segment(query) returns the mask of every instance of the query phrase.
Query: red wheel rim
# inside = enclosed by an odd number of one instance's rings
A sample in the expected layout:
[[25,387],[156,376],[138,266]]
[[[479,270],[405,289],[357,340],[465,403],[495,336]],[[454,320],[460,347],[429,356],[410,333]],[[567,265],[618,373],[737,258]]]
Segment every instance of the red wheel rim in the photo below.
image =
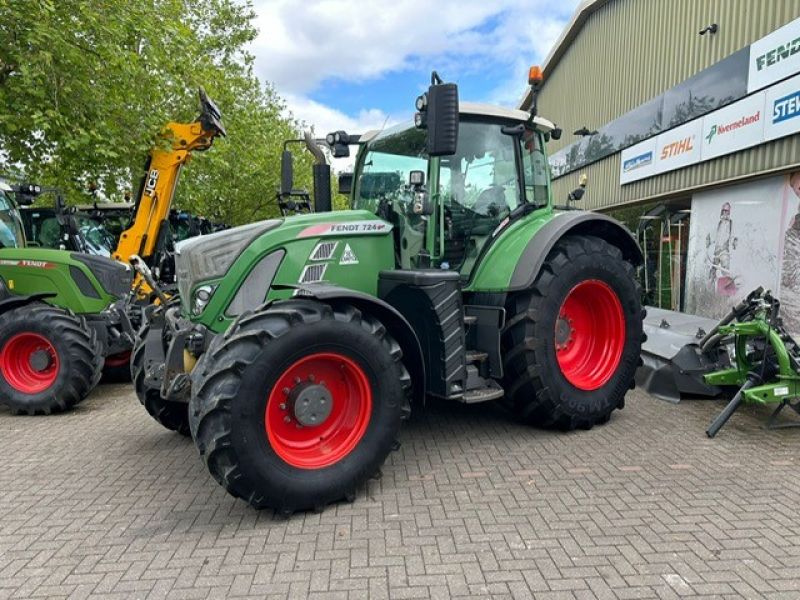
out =
[[609,381],[619,366],[625,343],[626,326],[622,306],[617,295],[609,285],[599,280],[585,280],[571,289],[561,306],[555,329],[556,357],[562,373],[571,384],[579,389],[589,391],[598,389]]
[[[372,409],[372,394],[369,379],[360,366],[350,358],[337,353],[315,353],[296,361],[280,376],[268,397],[265,414],[265,429],[271,447],[287,464],[304,469],[320,469],[336,463],[352,452],[363,436],[369,423]],[[309,409],[309,400],[313,408]]]
[[131,353],[130,351],[127,351],[112,355],[106,357],[104,365],[106,367],[117,367],[129,364],[130,360]]
[[0,354],[0,370],[5,380],[18,391],[27,394],[36,394],[44,391],[54,384],[59,372],[60,366],[58,355],[54,346],[49,340],[40,334],[27,332],[14,335],[6,343]]

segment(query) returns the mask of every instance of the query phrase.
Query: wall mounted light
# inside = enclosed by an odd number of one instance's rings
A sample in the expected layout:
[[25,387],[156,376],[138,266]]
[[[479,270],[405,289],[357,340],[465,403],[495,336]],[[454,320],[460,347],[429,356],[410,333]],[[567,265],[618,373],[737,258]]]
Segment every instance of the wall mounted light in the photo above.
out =
[[703,36],[707,33],[712,34],[712,35],[717,33],[719,29],[719,27],[717,23],[712,23],[699,31],[699,35]]

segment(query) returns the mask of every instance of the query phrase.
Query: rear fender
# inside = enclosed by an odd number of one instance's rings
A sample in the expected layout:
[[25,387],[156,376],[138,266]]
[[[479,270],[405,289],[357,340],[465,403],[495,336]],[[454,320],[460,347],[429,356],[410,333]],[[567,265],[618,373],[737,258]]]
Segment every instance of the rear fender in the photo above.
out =
[[522,253],[513,271],[509,285],[509,291],[517,291],[527,289],[533,284],[547,256],[559,240],[568,235],[581,236],[594,236],[602,239],[621,250],[624,259],[636,266],[642,263],[642,252],[632,233],[618,221],[604,214],[590,212],[576,211],[560,213],[545,224],[533,235]]
[[386,328],[390,334],[399,344],[403,352],[403,363],[409,371],[412,380],[414,399],[424,402],[426,391],[425,365],[421,347],[416,334],[410,324],[396,309],[386,302],[368,294],[327,284],[309,284],[295,288],[302,291],[302,296],[311,297],[326,303],[335,300],[343,300],[362,311],[376,317]]

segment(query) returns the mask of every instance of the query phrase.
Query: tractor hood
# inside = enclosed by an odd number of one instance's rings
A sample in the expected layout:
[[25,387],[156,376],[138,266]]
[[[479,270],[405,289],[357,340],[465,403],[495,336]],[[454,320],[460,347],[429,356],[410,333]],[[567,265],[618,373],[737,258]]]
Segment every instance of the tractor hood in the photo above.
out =
[[272,219],[241,226],[206,235],[194,237],[177,243],[175,249],[175,261],[178,287],[181,299],[188,299],[195,284],[200,281],[222,278],[244,249],[255,239],[267,232],[280,226],[283,219]]
[[21,295],[33,294],[44,291],[55,294],[51,303],[69,308],[77,313],[98,313],[112,302],[127,295],[130,291],[133,274],[130,267],[112,259],[61,250],[36,248],[1,248],[0,253],[0,276],[13,293]]
[[298,286],[318,282],[327,282],[373,295],[377,293],[378,272],[395,267],[393,226],[370,212],[358,209],[288,216],[284,218],[260,222],[184,241],[176,246],[176,271],[183,315],[217,332],[223,331],[230,321],[245,310],[254,309],[265,301],[292,297]]

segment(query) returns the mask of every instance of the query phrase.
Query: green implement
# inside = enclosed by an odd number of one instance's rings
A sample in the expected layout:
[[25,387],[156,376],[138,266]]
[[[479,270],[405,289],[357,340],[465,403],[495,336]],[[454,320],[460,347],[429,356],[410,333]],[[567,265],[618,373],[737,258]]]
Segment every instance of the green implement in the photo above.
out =
[[719,326],[717,333],[724,338],[732,338],[734,349],[734,366],[705,374],[704,379],[708,384],[719,386],[737,386],[739,390],[706,431],[708,437],[713,438],[743,402],[765,405],[778,404],[768,423],[768,427],[774,427],[776,417],[787,406],[800,414],[800,356],[797,345],[785,329],[779,315],[781,303],[768,292],[760,288],[746,298],[747,308],[737,315],[736,321]]

